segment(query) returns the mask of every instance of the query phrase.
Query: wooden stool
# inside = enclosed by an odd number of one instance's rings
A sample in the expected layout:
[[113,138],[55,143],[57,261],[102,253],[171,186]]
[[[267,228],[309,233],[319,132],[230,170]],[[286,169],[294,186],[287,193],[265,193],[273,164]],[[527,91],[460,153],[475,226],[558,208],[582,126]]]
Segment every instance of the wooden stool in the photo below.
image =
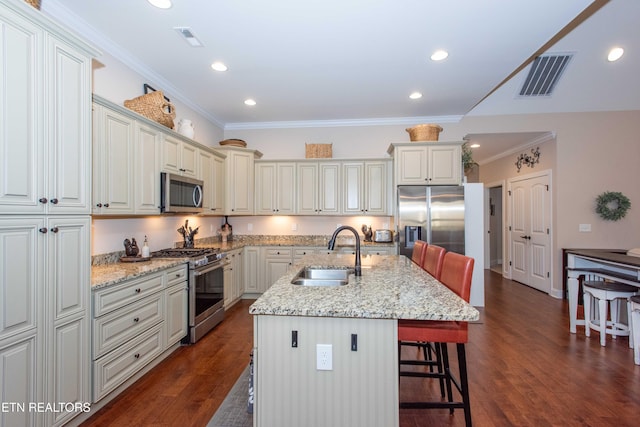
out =
[[[597,281],[585,281],[583,284],[584,306],[585,326],[585,335],[589,338],[591,329],[599,331],[600,335],[600,342],[601,346],[605,346],[606,342],[606,334],[610,334],[614,339],[618,336],[630,336],[629,320],[627,324],[621,323],[619,315],[619,304],[623,299],[627,306],[628,320],[630,317],[630,306],[629,299],[637,293],[638,287],[615,282]],[[596,319],[595,313],[590,313],[595,299],[598,303],[598,318]],[[611,315],[609,321],[607,314],[607,305]]]
[[631,332],[633,340],[632,344],[634,352],[634,362],[636,365],[640,365],[640,295],[635,295],[630,298],[631,321],[630,319]]

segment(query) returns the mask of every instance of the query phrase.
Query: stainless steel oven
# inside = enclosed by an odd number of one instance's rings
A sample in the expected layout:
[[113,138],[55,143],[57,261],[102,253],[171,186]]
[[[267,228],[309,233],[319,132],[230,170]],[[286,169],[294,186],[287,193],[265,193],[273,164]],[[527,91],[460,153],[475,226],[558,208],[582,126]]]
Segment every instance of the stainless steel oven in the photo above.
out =
[[230,263],[225,254],[213,249],[187,248],[170,248],[151,253],[152,257],[175,258],[187,258],[189,272],[188,311],[189,334],[183,339],[183,343],[194,343],[202,337],[224,319],[224,268]]
[[195,266],[190,272],[189,299],[189,342],[193,344],[224,319],[224,268],[230,261],[222,254],[223,256],[216,260],[199,266]]

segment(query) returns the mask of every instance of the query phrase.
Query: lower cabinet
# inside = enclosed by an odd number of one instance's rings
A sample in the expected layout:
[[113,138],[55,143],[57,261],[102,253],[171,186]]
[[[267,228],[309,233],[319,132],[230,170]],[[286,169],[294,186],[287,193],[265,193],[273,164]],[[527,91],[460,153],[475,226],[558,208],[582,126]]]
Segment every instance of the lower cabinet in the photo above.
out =
[[139,278],[126,281],[118,285],[96,290],[93,295],[93,344],[92,349],[93,371],[93,402],[99,401],[187,335],[187,268],[185,264]]
[[238,301],[244,292],[243,255],[243,249],[235,249],[226,254],[229,262],[224,268],[224,305],[225,309],[230,307]]

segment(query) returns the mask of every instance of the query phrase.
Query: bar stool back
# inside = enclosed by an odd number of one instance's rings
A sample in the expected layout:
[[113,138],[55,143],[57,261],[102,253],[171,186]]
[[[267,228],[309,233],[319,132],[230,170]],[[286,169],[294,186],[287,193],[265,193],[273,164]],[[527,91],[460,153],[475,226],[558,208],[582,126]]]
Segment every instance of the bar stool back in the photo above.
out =
[[426,254],[426,250],[428,246],[427,242],[420,240],[415,241],[411,260],[419,266],[422,266]]
[[444,258],[446,252],[445,248],[435,245],[427,245],[426,252],[422,266],[424,270],[434,277],[438,280],[440,280]]
[[[627,310],[627,318],[631,319],[631,312],[629,299],[637,293],[638,289],[637,287],[616,282],[609,282],[602,280],[596,281],[585,281],[583,285],[585,328],[585,334],[588,338],[592,329],[600,332],[600,342],[601,346],[606,346],[606,335],[609,334],[614,338],[618,336],[630,336],[630,346],[632,346],[633,339],[630,335],[630,319],[627,324],[621,322],[619,314],[620,303],[623,303]],[[596,302],[598,305],[598,315],[591,312]],[[610,321],[608,318],[608,312],[610,312]]]

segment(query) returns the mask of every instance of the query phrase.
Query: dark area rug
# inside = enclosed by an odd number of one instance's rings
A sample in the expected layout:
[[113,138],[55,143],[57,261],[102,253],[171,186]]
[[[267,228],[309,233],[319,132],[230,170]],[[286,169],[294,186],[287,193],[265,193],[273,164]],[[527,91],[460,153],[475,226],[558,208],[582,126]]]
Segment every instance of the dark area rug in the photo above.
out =
[[207,427],[253,427],[252,416],[247,410],[248,404],[249,374],[249,366],[246,367],[230,391],[217,411],[207,425]]

